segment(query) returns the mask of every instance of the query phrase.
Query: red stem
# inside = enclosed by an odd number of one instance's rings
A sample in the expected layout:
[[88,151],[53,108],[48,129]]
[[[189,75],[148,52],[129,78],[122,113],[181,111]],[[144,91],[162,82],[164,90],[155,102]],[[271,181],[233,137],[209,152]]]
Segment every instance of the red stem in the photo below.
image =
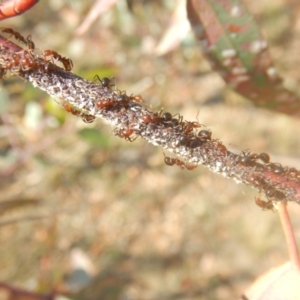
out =
[[300,261],[298,252],[298,248],[296,242],[292,225],[290,219],[286,204],[284,203],[278,203],[278,211],[281,222],[286,240],[287,245],[289,253],[290,261],[296,266],[299,271],[300,269]]

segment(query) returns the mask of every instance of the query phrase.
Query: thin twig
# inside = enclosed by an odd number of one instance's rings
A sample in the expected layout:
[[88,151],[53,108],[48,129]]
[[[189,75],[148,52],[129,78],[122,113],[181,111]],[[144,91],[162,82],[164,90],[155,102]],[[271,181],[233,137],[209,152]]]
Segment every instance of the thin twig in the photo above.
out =
[[[59,101],[62,107],[68,111],[80,117],[86,122],[90,122],[97,118],[101,118],[114,126],[116,135],[130,141],[134,141],[135,137],[140,137],[152,144],[160,147],[174,154],[176,158],[165,158],[166,165],[176,165],[190,170],[199,165],[203,165],[213,172],[219,173],[224,176],[249,185],[266,194],[269,201],[292,201],[300,203],[300,172],[294,168],[284,168],[279,164],[269,162],[268,154],[262,156],[247,151],[237,154],[230,152],[219,139],[212,138],[211,133],[206,130],[198,130],[202,125],[197,122],[186,121],[178,114],[173,116],[152,110],[142,98],[137,96],[128,96],[125,91],[120,91],[106,82],[97,83],[86,80],[70,72],[60,68],[44,56],[35,54],[33,49],[22,49],[0,36],[0,67],[4,73],[10,72],[27,80]],[[66,68],[72,65],[68,59]],[[57,53],[51,50],[47,50],[48,53]]]
[[287,245],[290,259],[291,263],[294,264],[300,271],[300,263],[299,254],[296,242],[292,225],[290,219],[286,204],[284,203],[278,203],[278,211],[281,222],[286,240]]

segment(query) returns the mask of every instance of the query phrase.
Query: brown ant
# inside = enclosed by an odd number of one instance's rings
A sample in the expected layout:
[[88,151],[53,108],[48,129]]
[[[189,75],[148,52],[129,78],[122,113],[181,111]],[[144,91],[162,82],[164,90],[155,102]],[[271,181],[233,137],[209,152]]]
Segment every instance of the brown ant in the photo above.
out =
[[259,159],[265,163],[267,163],[265,164],[269,163],[270,159],[270,156],[266,153],[261,153],[258,155],[258,159]]
[[[175,114],[173,117],[171,113],[167,112],[166,112],[162,114],[160,114],[160,116],[162,121],[166,123],[169,123],[170,125],[177,126],[182,123],[182,121],[183,117],[178,114]],[[178,115],[178,119],[174,117],[176,116]]]
[[247,179],[250,183],[256,187],[261,189],[265,186],[265,182],[264,178],[263,178],[258,175],[254,175],[250,174],[250,175]]
[[146,123],[157,123],[161,121],[161,117],[156,113],[152,114],[154,115],[148,114],[142,115],[141,117],[142,121],[144,121]]
[[114,99],[119,103],[124,103],[128,101],[129,99],[129,97],[125,94],[127,93],[122,92],[124,93],[117,94],[116,98]]
[[[166,112],[162,114],[161,115],[161,111],[160,110],[159,115],[161,118],[161,120],[172,124],[172,125],[176,126],[182,123],[183,117],[182,115],[181,117],[179,113],[178,115],[178,113],[172,116],[172,114],[168,112]],[[178,119],[174,117],[178,116]]]
[[67,57],[63,57],[59,54],[56,52],[52,50],[45,50],[43,53],[44,58],[49,60],[49,56],[51,61],[53,59],[54,59],[61,62],[63,65],[66,71],[71,71],[73,67],[73,63],[72,60]]
[[195,136],[190,137],[188,138],[187,147],[192,148],[196,148],[201,146],[202,144],[203,146],[203,140],[202,140]]
[[255,196],[255,201],[256,205],[260,207],[264,210],[274,210],[275,207],[274,206],[273,202],[271,200],[267,201],[261,200],[260,198],[256,197]]
[[211,135],[212,135],[211,131],[207,130],[202,130],[198,132],[198,137],[202,140],[211,140]]
[[25,38],[19,33],[10,28],[4,28],[3,27],[2,32],[10,34],[14,36],[16,40],[17,40],[24,44],[28,47],[29,50],[33,50],[35,49],[35,45],[32,40],[30,35],[26,38]]
[[270,160],[270,156],[266,153],[259,153],[261,154],[252,153],[250,154],[249,152],[243,151],[243,156],[240,157],[239,160],[242,164],[246,165],[250,165],[250,166],[254,164],[255,163],[257,159],[259,159],[263,162],[267,164]]
[[55,65],[49,62],[45,64],[44,63],[43,68],[46,73],[49,73],[53,71],[55,67],[54,67]]
[[31,53],[29,52],[25,52],[24,50],[23,54],[24,54],[22,58],[21,59],[20,64],[22,72],[23,71],[28,71],[39,67],[39,65],[33,57]]
[[187,136],[183,135],[181,135],[177,141],[176,144],[178,146],[184,146],[188,144],[189,140]]
[[71,112],[72,114],[76,116],[80,116],[81,112],[72,107]]
[[188,170],[192,170],[198,167],[198,165],[189,164],[185,164],[185,168]]
[[165,154],[164,153],[165,158],[164,156],[164,161],[166,165],[171,166],[175,165],[175,164],[181,168],[182,169],[186,168],[188,170],[192,170],[196,168],[197,166],[198,165],[188,164],[187,164],[178,159],[165,156]]
[[[5,67],[5,68],[9,70],[15,67],[20,66],[20,60],[19,56],[15,55],[14,54],[11,60]],[[20,67],[19,68],[20,70]]]
[[62,104],[63,108],[68,112],[74,115],[78,116],[82,113],[81,112],[77,110],[72,106],[68,103],[66,102]]
[[165,156],[164,159],[165,164],[169,166],[173,166],[175,164],[175,160],[176,159],[172,158]]
[[270,187],[265,190],[265,193],[268,199],[272,199],[281,200],[281,201],[285,199],[286,198],[285,194],[280,191],[274,189]]
[[92,123],[96,118],[95,116],[91,115],[83,114],[81,117],[84,122],[87,123]]
[[39,66],[35,60],[33,58],[30,53],[24,50],[20,53],[13,55],[12,59],[10,61],[5,67],[7,69],[13,71],[18,71],[16,72],[23,71],[28,71]]
[[193,130],[194,129],[201,127],[201,125],[197,122],[191,122],[187,121],[183,123],[182,124],[183,133],[186,135],[190,134]]
[[101,109],[106,108],[110,108],[112,105],[113,107],[114,101],[115,100],[108,98],[107,99],[99,100],[96,102],[96,106]]
[[281,174],[285,171],[281,164],[279,163],[270,163],[267,165],[270,170],[277,174]]
[[299,174],[298,170],[294,168],[289,168],[287,171],[287,176],[292,179],[298,178],[297,177]]
[[179,160],[179,159],[167,157],[165,156],[164,160],[165,162],[168,166],[172,166],[176,164],[178,166],[182,169],[186,168],[185,167],[185,163]]
[[129,97],[131,101],[132,100],[133,100],[137,102],[143,103],[143,101],[142,97],[138,95],[134,96],[133,95]]
[[72,107],[72,106],[67,103],[63,103],[63,105],[62,105],[65,110],[70,113],[72,113],[73,108]]
[[238,160],[241,164],[251,166],[255,165],[256,161],[257,157],[258,159],[258,154],[254,153],[251,154],[250,151],[242,151],[242,156],[239,156]]
[[62,106],[67,112],[72,113],[72,114],[77,116],[81,116],[82,120],[86,123],[91,123],[95,120],[95,116],[82,113],[74,108],[68,103],[66,102],[62,104]]
[[125,129],[116,129],[115,131],[115,135],[119,136],[119,137],[123,138],[127,141],[133,142],[136,138],[137,140],[137,136],[132,139],[130,136],[134,133],[133,129],[129,128]]
[[217,142],[215,146],[219,152],[221,152],[224,156],[227,152],[227,149],[222,143],[218,142]]
[[141,117],[144,122],[147,123],[158,123],[162,121],[169,122],[176,126],[177,125],[181,122],[182,122],[182,116],[179,115],[179,119],[178,120],[174,118],[177,115],[172,116],[171,113],[167,112],[166,112],[162,114],[162,110],[158,112],[157,112],[152,115],[148,114],[144,115]]
[[173,117],[171,113],[167,112],[163,113],[165,114],[161,114],[163,115],[161,116],[163,120],[169,122],[167,121],[171,121]]

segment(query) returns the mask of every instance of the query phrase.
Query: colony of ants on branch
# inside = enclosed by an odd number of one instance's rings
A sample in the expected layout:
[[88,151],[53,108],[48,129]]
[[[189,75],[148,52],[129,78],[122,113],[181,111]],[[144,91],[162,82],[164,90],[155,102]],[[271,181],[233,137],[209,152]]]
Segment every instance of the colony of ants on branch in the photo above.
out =
[[[18,41],[23,44],[28,48],[27,51],[23,50],[22,53],[24,55],[15,55],[10,63],[6,65],[6,69],[14,71],[14,68],[19,68],[15,71],[28,71],[37,68],[41,66],[32,55],[35,49],[36,51],[35,45],[32,40],[30,35],[26,38],[16,31],[10,28],[1,28],[1,31],[5,33],[10,34],[10,37],[14,37]],[[49,62],[53,63],[53,60],[56,60],[62,63],[66,71],[71,71],[73,67],[73,63],[71,59],[62,56],[56,52],[52,50],[44,50],[42,56],[42,58]],[[43,66],[44,70],[49,72],[51,68],[50,68],[48,63],[43,63],[42,68]]]
[[[66,71],[71,71],[73,67],[73,63],[71,59],[62,56],[54,50],[47,50],[43,51],[41,56],[34,55],[36,49],[30,35],[26,38],[19,33],[10,28],[2,28],[2,32],[7,33],[28,48],[12,54],[14,55],[2,65],[1,74],[2,78],[8,70],[14,75],[36,69],[41,69],[47,74],[59,67],[54,62],[60,62]],[[161,111],[153,113],[143,113],[139,118],[139,122],[141,122],[146,126],[153,124],[157,126],[161,126],[165,129],[178,127],[180,133],[176,138],[175,146],[178,147],[184,146],[192,149],[200,147],[209,142],[219,151],[220,155],[226,156],[228,152],[226,147],[222,143],[217,140],[212,140],[212,135],[211,131],[204,129],[198,130],[203,126],[198,122],[191,122],[183,120],[183,117],[178,114],[174,115],[168,112]],[[125,91],[119,91],[108,77],[100,78],[97,74],[94,79],[100,83],[104,90],[112,91],[109,97],[103,98],[95,102],[95,107],[100,110],[107,111],[129,107],[133,110],[145,105],[142,98],[136,95],[127,95]],[[241,155],[237,156],[236,163],[241,165],[255,168],[258,165],[264,165],[264,169],[275,174],[282,174],[286,177],[293,180],[300,181],[300,172],[293,168],[283,168],[280,164],[270,163],[270,156],[266,153],[255,154],[248,151],[243,151]],[[285,201],[285,194],[270,185],[263,175],[255,174],[247,175],[246,181],[261,191],[265,192],[268,201],[264,201],[259,198],[255,199],[256,204],[264,209],[274,209],[274,205],[276,201]],[[118,128],[114,130],[114,134],[132,143],[140,134],[139,131],[129,125],[127,128]],[[82,118],[84,122],[90,123],[94,121],[95,116],[88,114],[73,107],[68,103],[63,103],[62,106],[66,111]],[[176,165],[183,169],[192,170],[199,165],[186,162],[184,162],[177,158],[165,156],[164,161],[167,166],[172,166]]]

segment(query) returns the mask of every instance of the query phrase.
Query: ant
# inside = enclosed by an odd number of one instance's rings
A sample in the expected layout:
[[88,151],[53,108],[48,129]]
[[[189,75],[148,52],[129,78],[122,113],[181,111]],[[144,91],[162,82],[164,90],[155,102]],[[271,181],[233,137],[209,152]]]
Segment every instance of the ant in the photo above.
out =
[[101,109],[106,108],[108,108],[112,106],[113,104],[113,100],[111,99],[106,99],[104,100],[99,100],[96,102],[96,106]]
[[64,103],[63,103],[62,107],[68,112],[74,115],[78,116],[82,113],[81,112],[77,110],[72,106],[68,103],[66,102]]
[[188,170],[192,170],[198,167],[198,165],[190,164],[185,164],[185,168]]
[[81,117],[84,122],[87,123],[92,123],[96,118],[95,116],[91,115],[83,114]]
[[183,135],[182,134],[176,142],[176,145],[179,146],[184,146],[188,144],[189,140],[187,136]]
[[183,133],[186,135],[190,134],[193,130],[195,127],[195,129],[201,127],[201,125],[197,122],[193,122],[185,121],[182,125]]
[[142,116],[141,119],[146,123],[158,123],[162,121],[168,122],[172,122],[174,125],[178,125],[180,121],[181,123],[182,121],[182,116],[179,115],[179,120],[178,120],[174,118],[176,115],[172,116],[171,113],[167,112],[166,112],[162,114],[162,110],[158,112],[157,112],[152,115],[148,114]]
[[144,121],[146,123],[157,123],[161,121],[162,120],[160,116],[156,113],[152,114],[154,115],[146,114],[141,116],[142,121]]
[[202,130],[198,132],[198,137],[202,140],[211,140],[211,135],[212,135],[211,131],[207,130]]
[[86,123],[92,123],[96,118],[95,116],[82,113],[76,109],[66,102],[61,106],[68,112],[74,114],[72,115],[81,116],[82,120]]
[[125,129],[116,129],[115,131],[115,135],[119,136],[119,137],[123,138],[127,141],[132,142],[137,139],[137,136],[132,139],[130,136],[134,133],[133,129],[129,128]]
[[23,51],[23,52],[13,55],[12,59],[9,62],[5,67],[5,69],[18,72],[21,71],[28,71],[39,66],[35,60],[33,58],[29,52]]
[[49,73],[51,72],[56,68],[54,67],[55,65],[49,62],[48,62],[42,66],[44,67],[43,68],[46,73]]
[[43,53],[43,55],[46,60],[50,57],[50,60],[54,59],[61,62],[63,65],[66,71],[71,71],[73,67],[73,63],[72,60],[67,57],[63,57],[59,54],[56,52],[52,50],[45,50]]
[[271,200],[267,201],[266,201],[259,199],[261,198],[255,197],[255,201],[256,205],[260,207],[264,210],[274,210],[275,208],[275,207],[272,201]]
[[73,108],[72,107],[72,106],[65,102],[66,103],[62,103],[64,104],[62,105],[65,110],[70,113],[72,113]]
[[125,94],[127,93],[122,92],[124,93],[117,94],[116,98],[114,99],[119,103],[124,103],[128,101],[129,99],[129,97]]
[[39,67],[39,65],[34,59],[31,53],[26,51],[27,52],[23,51],[23,57],[22,57],[20,62],[21,70],[24,71],[28,71],[35,68]]
[[227,153],[227,149],[222,143],[218,142],[215,144],[215,146],[219,152],[220,152],[224,155],[228,154]]
[[3,27],[2,32],[10,34],[14,36],[16,40],[17,40],[24,44],[28,47],[29,50],[33,50],[35,49],[35,45],[32,40],[30,35],[26,38],[25,38],[19,33],[10,28],[4,28]]
[[161,114],[163,115],[161,116],[163,120],[167,122],[172,120],[173,117],[171,113],[167,112],[163,113],[165,114]]
[[[13,55],[12,59],[5,67],[5,68],[10,70],[11,69],[15,67],[20,66],[20,57],[16,55]],[[19,68],[20,70],[20,67]]]
[[257,157],[258,159],[258,154],[254,153],[251,154],[250,151],[242,151],[243,156],[240,156],[238,159],[239,162],[244,165],[252,166],[255,164]]
[[192,148],[196,148],[201,146],[202,144],[203,146],[203,140],[202,140],[195,136],[192,136],[192,137],[188,139],[187,146],[187,147]]
[[128,98],[131,100],[133,100],[137,102],[143,103],[143,101],[142,97],[138,95],[134,96],[133,95]]
[[113,96],[113,99],[110,98],[99,100],[96,102],[96,106],[101,109],[105,108],[109,108],[113,106],[114,104],[121,103],[126,103],[129,99],[129,97],[125,94],[123,93],[119,94],[115,93]]
[[286,198],[285,194],[277,190],[274,190],[274,189],[270,187],[265,190],[265,193],[268,199],[284,200]]
[[178,159],[165,156],[165,154],[164,153],[165,158],[164,156],[164,161],[166,165],[171,166],[175,165],[175,164],[181,168],[182,169],[186,168],[188,170],[192,170],[196,168],[197,166],[198,165],[188,164],[187,164]]
[[172,158],[165,156],[165,155],[164,153],[165,158],[164,156],[164,161],[166,165],[171,166],[173,166],[175,164],[175,160],[176,159]]
[[[172,116],[172,114],[168,112],[166,112],[161,115],[161,120],[167,122],[168,122],[175,126],[176,126],[183,122],[182,121],[183,117],[178,114],[174,115],[175,116]],[[179,119],[175,118],[174,117],[178,115],[178,118]]]
[[277,174],[281,174],[285,171],[281,164],[279,163],[269,163],[268,166],[268,168],[272,171]]
[[110,79],[106,77],[103,77],[101,80],[100,78],[97,74],[96,76],[95,74],[94,79],[95,80],[101,81],[99,82],[101,83],[103,87],[109,88],[110,87],[115,85],[113,84],[111,84],[112,79]]
[[[268,164],[270,160],[270,156],[266,153],[262,153],[258,154],[254,153],[251,154],[248,152],[243,151],[243,156],[239,158],[240,163],[244,164],[245,165],[250,165],[248,166],[254,165],[257,159],[260,159],[263,163]],[[269,164],[272,169],[272,164]]]
[[258,159],[259,159],[265,163],[267,163],[265,164],[269,163],[270,159],[270,156],[266,153],[261,153],[258,155]]
[[258,175],[253,175],[251,173],[247,179],[248,181],[256,187],[258,188],[262,188],[264,187],[266,183],[264,179],[265,178],[263,178]]
[[298,178],[297,177],[299,174],[298,170],[294,168],[289,168],[287,171],[287,176],[292,179]]
[[165,156],[164,160],[165,162],[168,166],[172,166],[176,164],[178,166],[182,169],[186,168],[185,167],[185,163],[179,160],[179,159],[167,157]]

